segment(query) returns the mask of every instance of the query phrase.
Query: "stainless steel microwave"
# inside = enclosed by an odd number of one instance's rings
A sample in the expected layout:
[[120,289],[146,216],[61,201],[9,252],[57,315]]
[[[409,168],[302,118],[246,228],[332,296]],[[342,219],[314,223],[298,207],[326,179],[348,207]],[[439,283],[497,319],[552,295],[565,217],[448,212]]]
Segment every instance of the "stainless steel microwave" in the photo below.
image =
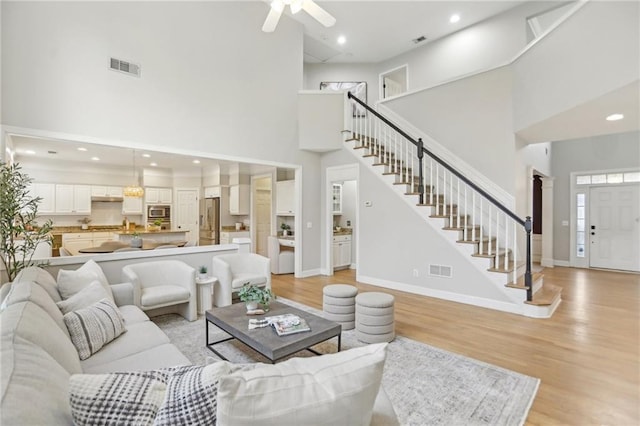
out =
[[171,215],[171,207],[167,205],[148,205],[147,208],[147,219],[159,219],[163,221],[170,221]]

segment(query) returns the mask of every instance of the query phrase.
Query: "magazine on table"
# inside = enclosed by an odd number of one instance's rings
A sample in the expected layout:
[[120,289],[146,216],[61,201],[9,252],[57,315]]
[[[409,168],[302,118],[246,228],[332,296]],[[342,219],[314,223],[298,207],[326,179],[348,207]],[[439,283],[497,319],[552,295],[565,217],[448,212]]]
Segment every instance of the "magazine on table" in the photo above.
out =
[[266,318],[279,336],[287,335],[311,330],[305,319],[293,314],[285,314]]

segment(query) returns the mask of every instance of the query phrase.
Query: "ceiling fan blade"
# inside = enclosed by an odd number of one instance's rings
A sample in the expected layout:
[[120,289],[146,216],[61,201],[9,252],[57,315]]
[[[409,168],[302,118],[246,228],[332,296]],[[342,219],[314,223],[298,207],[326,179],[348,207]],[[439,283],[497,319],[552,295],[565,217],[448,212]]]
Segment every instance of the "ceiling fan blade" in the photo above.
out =
[[273,32],[275,29],[278,23],[283,10],[283,8],[277,8],[271,7],[268,15],[263,25],[262,30],[264,32]]
[[306,12],[326,27],[331,27],[336,23],[336,19],[331,15],[319,6],[312,0],[304,0],[302,7]]

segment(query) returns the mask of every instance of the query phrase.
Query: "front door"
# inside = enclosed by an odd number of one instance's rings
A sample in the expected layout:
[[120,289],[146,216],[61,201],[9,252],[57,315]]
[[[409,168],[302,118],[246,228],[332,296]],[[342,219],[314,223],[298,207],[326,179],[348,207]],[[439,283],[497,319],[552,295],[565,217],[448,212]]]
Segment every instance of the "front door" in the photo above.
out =
[[590,188],[590,230],[590,267],[635,271],[640,271],[640,185],[621,185],[619,186],[595,187]]
[[194,244],[198,241],[199,236],[198,211],[198,190],[194,189],[177,189],[176,220],[176,226],[179,230],[188,231],[186,235],[187,241],[188,241]]

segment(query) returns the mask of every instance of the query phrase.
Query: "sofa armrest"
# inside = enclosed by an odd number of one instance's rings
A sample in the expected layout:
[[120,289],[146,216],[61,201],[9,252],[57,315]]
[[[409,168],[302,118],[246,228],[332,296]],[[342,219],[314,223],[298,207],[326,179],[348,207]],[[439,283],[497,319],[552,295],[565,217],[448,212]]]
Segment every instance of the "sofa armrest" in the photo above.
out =
[[116,306],[120,306],[129,305],[134,305],[134,289],[132,283],[126,282],[127,283],[110,284]]

